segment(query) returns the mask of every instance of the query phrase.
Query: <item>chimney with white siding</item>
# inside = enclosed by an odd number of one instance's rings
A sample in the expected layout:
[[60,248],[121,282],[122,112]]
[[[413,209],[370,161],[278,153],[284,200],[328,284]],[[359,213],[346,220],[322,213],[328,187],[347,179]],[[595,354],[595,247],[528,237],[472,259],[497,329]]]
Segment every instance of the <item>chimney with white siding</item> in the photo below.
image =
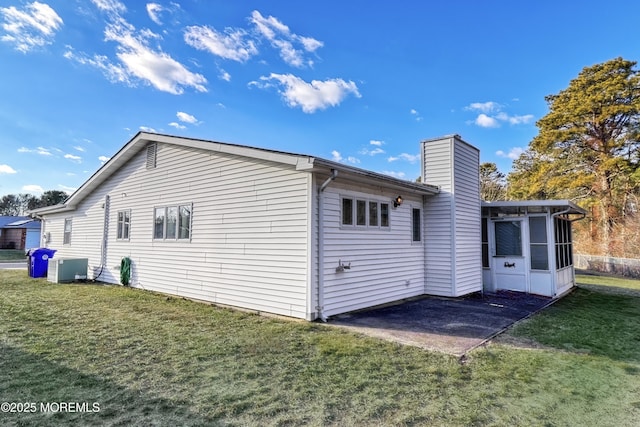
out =
[[422,183],[440,186],[441,192],[437,195],[426,199],[424,221],[425,219],[426,294],[446,296],[459,296],[482,290],[481,229],[481,211],[479,165],[479,150],[461,139],[460,135],[450,135],[439,138],[421,141],[422,175]]

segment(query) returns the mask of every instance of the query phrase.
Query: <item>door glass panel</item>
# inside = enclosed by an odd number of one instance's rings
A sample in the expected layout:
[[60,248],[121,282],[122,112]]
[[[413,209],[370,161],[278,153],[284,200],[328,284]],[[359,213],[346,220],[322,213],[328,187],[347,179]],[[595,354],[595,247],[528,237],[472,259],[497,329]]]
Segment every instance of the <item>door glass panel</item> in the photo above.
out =
[[502,221],[495,224],[496,255],[501,256],[522,256],[522,244],[521,221]]

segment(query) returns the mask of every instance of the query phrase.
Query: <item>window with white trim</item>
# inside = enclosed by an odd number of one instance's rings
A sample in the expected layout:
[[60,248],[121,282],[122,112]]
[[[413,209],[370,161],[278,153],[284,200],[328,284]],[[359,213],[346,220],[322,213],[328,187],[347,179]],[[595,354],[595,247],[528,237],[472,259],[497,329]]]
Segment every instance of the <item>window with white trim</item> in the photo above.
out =
[[192,210],[192,204],[184,204],[182,205],[177,205],[158,207],[154,208],[154,225],[153,238],[156,240],[190,240],[191,236]]
[[389,228],[389,203],[384,203],[373,200],[368,200],[346,197],[341,198],[341,226],[354,226],[358,228]]
[[412,242],[421,242],[422,238],[421,215],[421,209],[417,208],[412,208]]
[[72,218],[66,218],[64,222],[63,245],[64,244],[70,244],[71,242],[72,222]]
[[117,212],[117,240],[129,240],[130,233],[131,217],[131,210],[123,210]]

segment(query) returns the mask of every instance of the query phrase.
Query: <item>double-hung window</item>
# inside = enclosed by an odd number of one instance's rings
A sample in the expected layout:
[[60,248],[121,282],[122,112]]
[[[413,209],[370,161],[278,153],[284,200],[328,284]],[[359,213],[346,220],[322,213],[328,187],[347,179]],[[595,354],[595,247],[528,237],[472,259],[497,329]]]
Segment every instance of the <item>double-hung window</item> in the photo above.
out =
[[64,244],[70,244],[71,242],[72,222],[72,218],[66,218],[64,222],[63,245]]
[[153,238],[156,240],[190,240],[191,236],[192,212],[192,205],[188,204],[178,205],[158,207],[154,208],[154,223]]
[[117,212],[117,240],[129,240],[130,235],[131,217],[131,210],[123,210]]

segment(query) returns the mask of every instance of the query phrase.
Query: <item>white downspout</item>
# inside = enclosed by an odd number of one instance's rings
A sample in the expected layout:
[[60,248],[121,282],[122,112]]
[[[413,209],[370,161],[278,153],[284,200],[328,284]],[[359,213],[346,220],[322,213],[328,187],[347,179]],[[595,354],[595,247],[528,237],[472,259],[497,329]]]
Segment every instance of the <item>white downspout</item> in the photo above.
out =
[[318,274],[317,284],[318,282],[317,291],[317,304],[316,309],[317,317],[321,319],[324,322],[328,321],[323,312],[324,308],[324,300],[323,296],[324,292],[323,268],[322,267],[324,263],[324,218],[322,202],[322,194],[331,182],[338,176],[338,171],[332,168],[330,177],[326,179],[319,189],[318,194],[318,246],[317,244],[318,257],[317,276]]

